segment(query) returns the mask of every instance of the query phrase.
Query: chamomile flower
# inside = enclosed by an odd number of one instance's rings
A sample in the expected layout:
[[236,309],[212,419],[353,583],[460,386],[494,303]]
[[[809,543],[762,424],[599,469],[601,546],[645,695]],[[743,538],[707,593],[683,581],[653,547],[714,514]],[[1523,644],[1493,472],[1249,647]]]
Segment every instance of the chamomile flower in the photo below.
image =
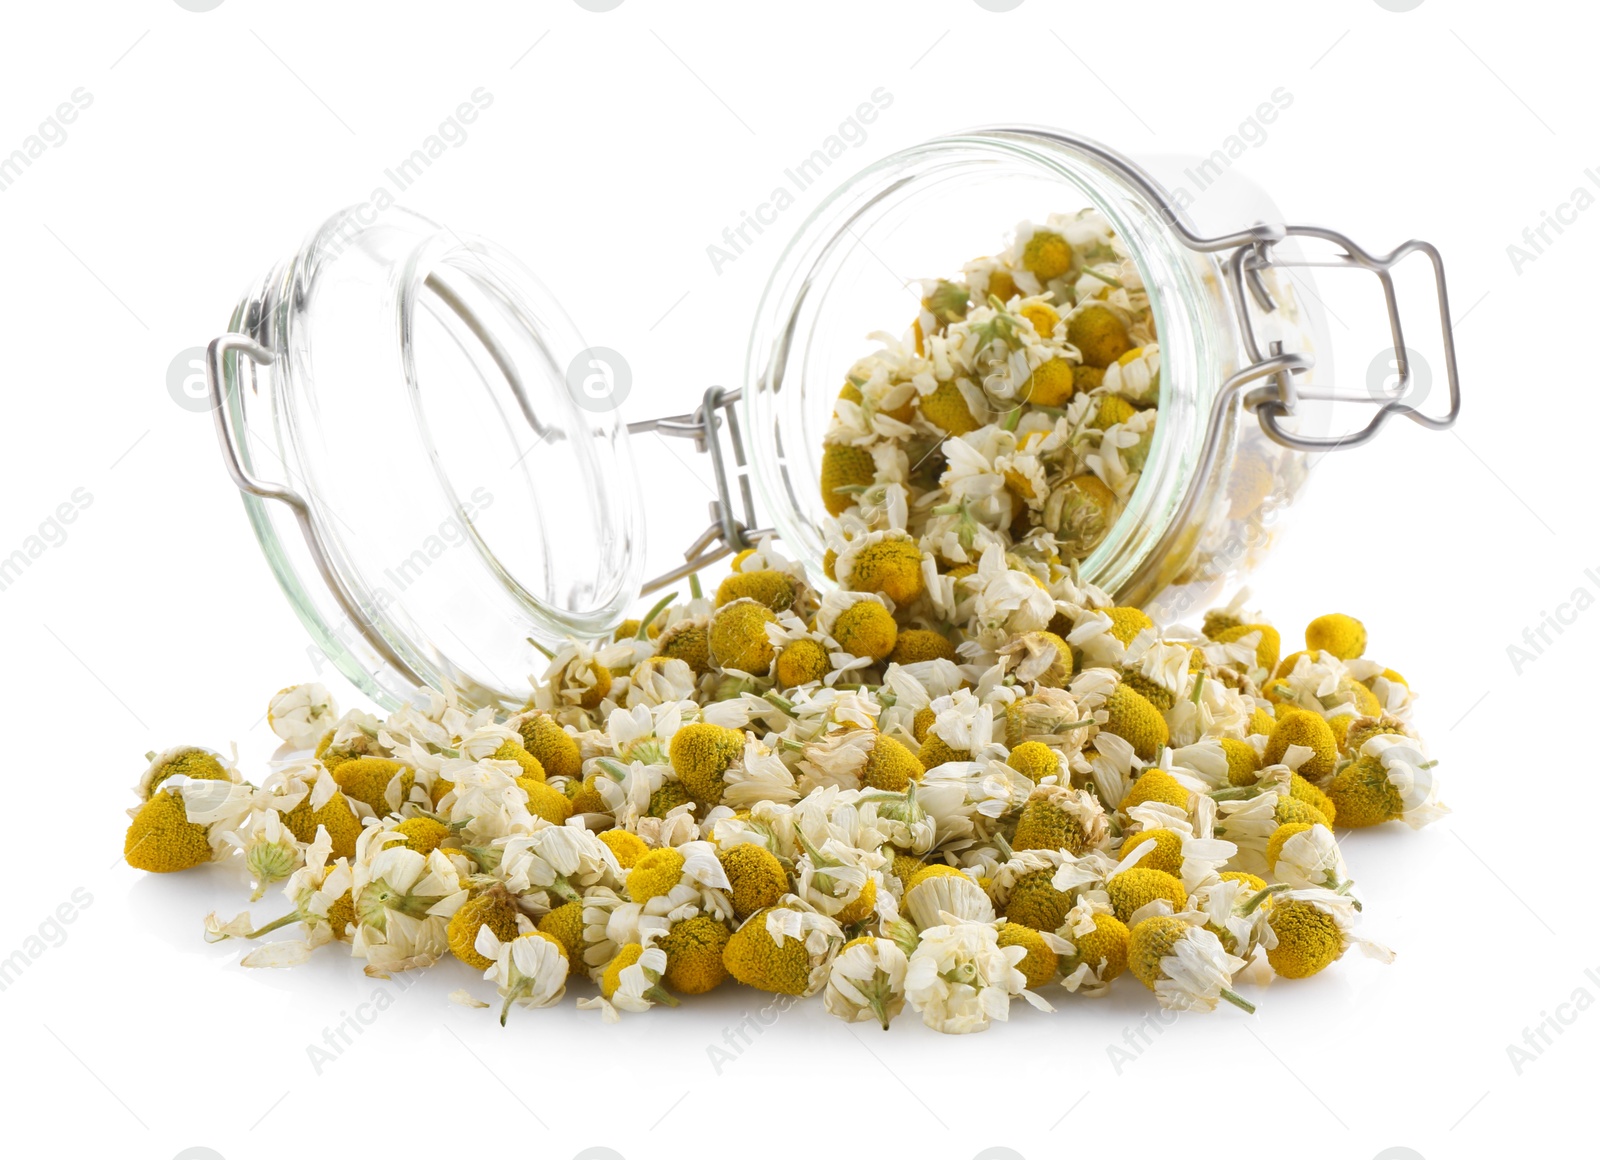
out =
[[1336,774],[1326,789],[1342,826],[1363,827],[1397,819],[1416,829],[1426,825],[1450,812],[1439,798],[1438,785],[1432,771],[1435,764],[1425,758],[1417,742],[1409,737],[1377,733],[1362,745],[1358,756]]
[[503,1000],[499,1021],[504,1025],[512,1004],[533,1008],[546,1007],[558,1002],[565,991],[569,971],[565,950],[557,939],[542,932],[532,931],[502,942],[491,927],[484,925],[479,928],[474,946],[476,953],[493,964],[485,972],[484,978],[493,980]]
[[908,962],[906,954],[893,940],[867,935],[847,942],[830,965],[824,996],[824,1006],[828,1012],[848,1022],[875,1020],[887,1031],[891,1020],[903,1010],[905,1003],[905,985]]
[[1085,790],[1073,790],[1061,785],[1041,785],[1030,793],[1018,817],[1012,844],[1017,851],[1034,849],[1065,850],[1076,855],[1105,846],[1108,836],[1108,823],[1105,811],[1097,797]]
[[257,928],[246,911],[225,923],[213,912],[205,921],[205,938],[209,941],[238,938],[253,940],[292,923],[300,923],[307,933],[300,939],[273,941],[251,951],[241,959],[242,965],[253,967],[286,967],[305,962],[316,948],[338,939],[349,939],[348,929],[354,918],[351,888],[354,880],[347,859],[329,862],[330,844],[324,832],[306,848],[304,864],[288,878],[283,892],[293,908],[286,914]]
[[960,1034],[987,1030],[993,1021],[1007,1021],[1012,998],[1021,997],[1040,1010],[1051,1010],[1050,1005],[1027,989],[1027,979],[1017,966],[1028,953],[1024,945],[999,946],[997,926],[988,922],[965,921],[946,915],[947,922],[922,929],[916,949],[909,956],[905,979],[905,999],[930,1028],[944,1033]]
[[333,698],[326,688],[318,682],[286,687],[273,696],[268,707],[268,725],[277,736],[295,748],[306,748],[312,746],[332,727],[339,714]]
[[1060,952],[1061,985],[1071,992],[1090,997],[1102,996],[1108,992],[1110,984],[1127,970],[1130,933],[1126,925],[1112,913],[1106,904],[1085,896],[1076,903],[1055,935],[1069,943],[1070,949]]
[[1286,978],[1305,978],[1320,972],[1343,955],[1350,945],[1355,944],[1367,955],[1384,962],[1393,961],[1394,954],[1388,948],[1353,935],[1359,907],[1349,895],[1314,887],[1283,892],[1273,899],[1268,921],[1276,941],[1267,951],[1267,958],[1276,974]]
[[1276,880],[1295,888],[1317,887],[1339,891],[1347,889],[1350,883],[1349,874],[1337,841],[1329,827],[1320,823],[1288,823],[1278,827],[1268,842],[1266,856],[1269,871]]
[[730,974],[738,981],[761,991],[807,997],[826,985],[830,964],[846,940],[834,919],[817,913],[792,896],[786,896],[782,904],[757,911],[734,931],[724,950],[724,962]]
[[456,866],[445,853],[436,849],[426,857],[404,846],[402,837],[392,831],[372,829],[363,834],[352,870],[352,898],[355,926],[352,953],[367,960],[369,974],[429,965],[448,950],[447,923],[468,896]]
[[1162,1008],[1173,1010],[1212,1010],[1221,998],[1252,1014],[1256,1008],[1232,989],[1233,975],[1244,968],[1246,961],[1225,951],[1216,933],[1184,916],[1155,915],[1140,922],[1131,929],[1129,945],[1129,970],[1154,993]]

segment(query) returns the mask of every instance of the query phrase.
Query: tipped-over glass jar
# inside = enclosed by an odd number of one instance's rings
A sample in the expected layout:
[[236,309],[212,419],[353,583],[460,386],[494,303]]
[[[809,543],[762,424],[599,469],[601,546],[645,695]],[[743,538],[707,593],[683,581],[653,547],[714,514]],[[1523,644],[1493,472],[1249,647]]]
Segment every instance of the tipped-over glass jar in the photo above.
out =
[[[1260,223],[1204,238],[1152,176],[1119,154],[1082,139],[1038,128],[993,128],[936,139],[888,157],[847,180],[807,218],[780,259],[757,311],[742,389],[710,388],[694,413],[624,424],[604,396],[618,387],[606,351],[587,347],[552,295],[506,252],[400,209],[342,211],[244,297],[207,359],[216,425],[227,465],[275,575],[313,639],[347,678],[389,707],[424,687],[453,686],[467,703],[522,707],[545,660],[540,645],[608,635],[637,598],[774,533],[821,587],[828,512],[821,481],[821,447],[845,377],[869,331],[915,312],[916,279],[954,272],[1021,220],[1092,208],[1121,240],[1147,294],[1160,352],[1158,419],[1141,475],[1106,534],[1080,562],[1080,577],[1159,616],[1189,612],[1262,556],[1318,454],[1366,442],[1394,414],[1437,429],[1455,421],[1459,398],[1442,263],[1433,247],[1416,240],[1376,256],[1331,230]],[[1382,283],[1398,376],[1382,393],[1308,387],[1310,368],[1330,382],[1326,335],[1317,298],[1298,294],[1284,267],[1319,265],[1367,269]],[[667,575],[644,580],[644,508],[628,448],[630,430],[689,438],[709,457],[718,497],[711,524]],[[1417,411],[1390,267],[1415,252],[1433,264],[1450,407],[1437,417]],[[1364,424],[1334,434],[1339,407],[1365,405]]]

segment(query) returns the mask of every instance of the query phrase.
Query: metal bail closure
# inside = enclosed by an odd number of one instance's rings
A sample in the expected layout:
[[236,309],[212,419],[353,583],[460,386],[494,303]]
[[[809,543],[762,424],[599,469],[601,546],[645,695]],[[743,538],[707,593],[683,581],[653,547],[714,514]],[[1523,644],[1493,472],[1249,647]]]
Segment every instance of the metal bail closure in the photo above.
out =
[[[710,454],[718,498],[709,504],[711,523],[684,553],[686,563],[646,582],[641,589],[641,595],[648,595],[735,552],[751,547],[763,537],[775,534],[771,528],[755,529],[754,505],[747,468],[747,458],[735,407],[743,392],[714,387],[708,388],[699,407],[691,413],[629,423],[629,434],[649,433],[694,440],[696,451]],[[721,436],[725,418],[728,444],[732,451],[743,521],[735,516],[730,474]]]
[[[1314,226],[1278,226],[1260,223],[1231,234],[1208,238],[1196,233],[1166,190],[1132,160],[1091,140],[1056,131],[1031,128],[1003,128],[997,131],[1056,141],[1091,158],[1120,175],[1161,211],[1167,225],[1194,251],[1215,254],[1234,251],[1223,264],[1235,293],[1238,322],[1250,363],[1223,383],[1213,417],[1230,405],[1233,397],[1251,383],[1270,378],[1273,385],[1245,393],[1244,407],[1254,411],[1266,435],[1283,446],[1305,452],[1320,452],[1361,445],[1371,439],[1391,416],[1399,413],[1430,429],[1443,430],[1455,424],[1460,406],[1456,361],[1443,265],[1438,251],[1429,243],[1412,239],[1385,255],[1372,255],[1336,231]],[[1293,378],[1309,371],[1315,363],[1310,356],[1285,352],[1275,345],[1263,356],[1248,313],[1245,290],[1265,313],[1277,308],[1260,273],[1263,269],[1297,267],[1356,267],[1374,272],[1383,284],[1399,384],[1384,401],[1366,395],[1298,392]],[[1390,269],[1409,254],[1421,251],[1433,265],[1451,406],[1444,416],[1423,415],[1406,401],[1412,381]],[[1379,409],[1366,426],[1347,436],[1332,438],[1305,437],[1283,429],[1279,420],[1292,415],[1299,398],[1379,405]],[[1345,253],[1330,261],[1315,261],[1278,257],[1273,247],[1292,236],[1314,237],[1341,247]],[[1213,425],[1213,441],[1221,429]]]
[[[1363,445],[1394,415],[1402,415],[1432,430],[1451,428],[1460,412],[1457,366],[1444,270],[1438,250],[1429,243],[1412,239],[1385,255],[1371,255],[1346,236],[1329,229],[1312,226],[1286,226],[1279,237],[1267,238],[1237,248],[1225,266],[1234,286],[1239,326],[1251,364],[1232,376],[1221,390],[1225,397],[1263,378],[1271,383],[1245,392],[1242,406],[1255,413],[1265,433],[1279,445],[1305,452],[1324,452]],[[1263,269],[1298,267],[1370,269],[1383,286],[1398,382],[1392,392],[1384,397],[1335,391],[1299,391],[1293,378],[1311,371],[1315,361],[1306,355],[1284,353],[1280,342],[1271,343],[1265,357],[1260,350],[1244,294],[1245,289],[1263,311],[1272,312],[1277,308],[1260,274]],[[1423,253],[1432,264],[1449,393],[1449,411],[1440,417],[1425,414],[1408,403],[1412,378],[1391,269],[1414,251]],[[1366,425],[1346,435],[1325,438],[1304,436],[1283,429],[1280,420],[1293,416],[1300,399],[1373,405],[1379,408]],[[1278,242],[1293,235],[1315,238],[1340,246],[1344,253],[1326,261],[1283,257],[1274,250]]]

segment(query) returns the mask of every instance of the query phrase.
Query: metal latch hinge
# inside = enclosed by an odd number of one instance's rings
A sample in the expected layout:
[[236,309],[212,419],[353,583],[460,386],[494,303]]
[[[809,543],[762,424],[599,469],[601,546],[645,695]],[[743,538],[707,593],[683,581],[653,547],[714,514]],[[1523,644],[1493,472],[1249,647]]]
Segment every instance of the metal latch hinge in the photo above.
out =
[[[774,534],[772,529],[757,528],[745,449],[735,406],[742,391],[712,387],[707,390],[699,407],[690,413],[629,423],[629,434],[655,433],[662,436],[691,439],[697,450],[711,457],[717,498],[709,504],[710,526],[685,550],[685,563],[645,583],[640,594],[650,594],[733,553],[756,545],[763,537]],[[733,457],[733,469],[731,473],[723,441],[724,433]],[[734,510],[734,479],[737,483],[740,519]]]
[[[1428,243],[1412,239],[1385,255],[1371,255],[1343,234],[1318,226],[1287,226],[1235,250],[1225,266],[1234,288],[1238,323],[1250,364],[1231,377],[1221,390],[1226,397],[1263,378],[1270,383],[1245,392],[1241,404],[1256,415],[1266,435],[1281,445],[1304,452],[1322,452],[1358,446],[1368,442],[1391,416],[1402,415],[1432,430],[1450,428],[1459,416],[1460,400],[1456,358],[1444,270],[1438,250]],[[1398,382],[1383,394],[1299,390],[1294,377],[1310,372],[1315,361],[1306,355],[1283,352],[1281,343],[1271,342],[1265,355],[1261,352],[1246,297],[1270,314],[1277,307],[1260,273],[1265,269],[1297,267],[1366,269],[1376,274],[1383,288]],[[1425,414],[1409,402],[1412,374],[1391,269],[1414,251],[1424,254],[1432,265],[1442,339],[1449,398],[1449,411],[1439,416]],[[1300,399],[1373,405],[1379,408],[1366,425],[1344,436],[1311,437],[1284,430],[1280,420],[1293,414]],[[1343,252],[1328,260],[1285,258],[1275,253],[1275,245],[1293,235],[1316,238],[1340,247]]]

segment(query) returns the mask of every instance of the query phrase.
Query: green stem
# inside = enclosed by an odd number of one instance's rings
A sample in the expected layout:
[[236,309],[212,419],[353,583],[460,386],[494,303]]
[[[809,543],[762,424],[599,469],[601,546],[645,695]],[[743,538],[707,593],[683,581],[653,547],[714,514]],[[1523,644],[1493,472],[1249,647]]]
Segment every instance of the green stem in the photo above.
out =
[[526,637],[527,642],[548,659],[553,660],[555,654],[532,637]]
[[703,599],[703,590],[700,582],[698,573],[691,573],[688,578],[692,599],[697,600]]
[[1256,1007],[1237,993],[1224,987],[1220,993],[1221,997],[1248,1013],[1253,1015],[1256,1011]]
[[1276,883],[1268,886],[1254,895],[1245,903],[1240,912],[1241,916],[1248,916],[1272,895],[1282,892],[1290,888],[1288,883]]
[[503,1028],[506,1024],[508,1014],[515,1000],[521,996],[528,987],[528,983],[520,983],[509,989],[505,997],[500,1014],[499,1021]]
[[641,620],[636,635],[637,640],[644,641],[648,639],[648,628],[655,618],[676,599],[676,593],[670,593],[657,602],[645,615]]
[[240,937],[249,940],[257,939],[264,935],[300,919],[300,912],[296,910],[284,915],[277,919],[263,926]]

